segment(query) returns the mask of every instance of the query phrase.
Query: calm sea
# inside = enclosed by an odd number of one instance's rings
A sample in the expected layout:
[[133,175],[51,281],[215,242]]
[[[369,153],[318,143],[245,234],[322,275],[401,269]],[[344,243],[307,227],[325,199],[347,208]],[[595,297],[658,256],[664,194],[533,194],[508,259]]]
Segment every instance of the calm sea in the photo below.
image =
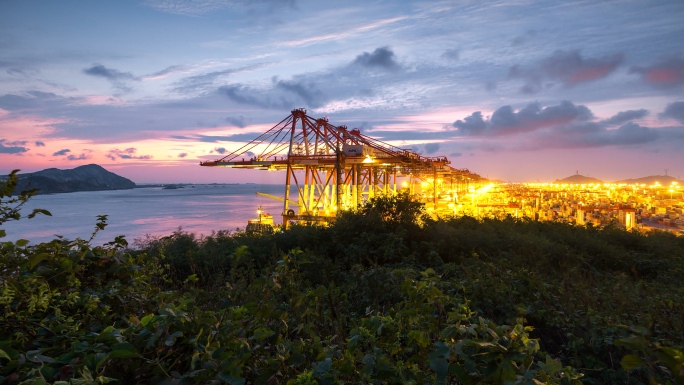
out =
[[2,227],[8,233],[1,241],[15,241],[19,239],[27,239],[34,243],[52,240],[57,233],[69,239],[81,238],[89,239],[97,221],[96,215],[108,215],[108,226],[100,232],[93,243],[102,244],[111,241],[118,235],[125,235],[129,243],[147,234],[155,236],[169,235],[179,228],[200,235],[210,235],[212,231],[244,229],[249,219],[257,217],[257,208],[261,205],[264,211],[273,215],[275,223],[281,223],[282,202],[255,195],[257,191],[283,197],[285,188],[281,185],[251,184],[233,185],[200,185],[176,189],[140,188],[126,190],[66,193],[34,196],[22,209],[22,214],[27,216],[35,207],[51,211],[52,217],[39,215],[32,219],[7,222]]

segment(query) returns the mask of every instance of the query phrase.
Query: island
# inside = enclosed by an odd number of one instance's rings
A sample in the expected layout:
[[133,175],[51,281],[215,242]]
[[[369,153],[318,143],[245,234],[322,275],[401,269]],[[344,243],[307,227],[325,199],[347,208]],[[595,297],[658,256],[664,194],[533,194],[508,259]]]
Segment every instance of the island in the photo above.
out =
[[124,189],[132,189],[136,187],[135,183],[128,179],[111,172],[96,164],[89,164],[70,169],[63,170],[55,168],[51,168],[36,172],[20,174],[18,176],[18,184],[14,191],[14,195],[26,190],[37,189],[37,194],[46,194],[85,191],[117,190]]

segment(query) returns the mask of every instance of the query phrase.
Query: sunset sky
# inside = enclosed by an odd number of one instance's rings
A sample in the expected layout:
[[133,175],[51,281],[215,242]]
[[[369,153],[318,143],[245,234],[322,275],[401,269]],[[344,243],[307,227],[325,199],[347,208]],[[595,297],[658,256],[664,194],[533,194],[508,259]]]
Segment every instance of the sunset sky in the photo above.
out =
[[428,156],[448,156],[453,166],[505,181],[549,181],[578,173],[608,181],[666,173],[684,179],[684,1],[392,1],[222,0],[60,1],[0,0],[0,175],[17,168],[29,172],[51,167],[70,168],[94,162],[135,182],[237,182],[276,183],[285,177],[279,173],[199,167],[200,160],[216,159],[281,121],[295,108],[304,107],[312,117],[328,116],[330,123],[360,129],[365,134]]

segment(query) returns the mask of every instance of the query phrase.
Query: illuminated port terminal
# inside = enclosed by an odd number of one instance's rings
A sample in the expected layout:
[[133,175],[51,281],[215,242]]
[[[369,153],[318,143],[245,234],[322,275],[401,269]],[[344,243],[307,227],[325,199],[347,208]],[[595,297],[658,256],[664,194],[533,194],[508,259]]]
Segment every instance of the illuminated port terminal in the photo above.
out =
[[[446,157],[425,157],[410,150],[400,148],[362,134],[359,129],[348,130],[346,126],[334,126],[325,118],[316,119],[307,115],[305,109],[296,109],[287,117],[267,131],[235,151],[219,159],[200,163],[201,166],[285,171],[284,197],[260,194],[283,202],[282,222],[286,228],[290,222],[317,223],[328,223],[335,220],[337,211],[355,208],[374,197],[396,193],[403,190],[425,203],[427,211],[434,216],[471,216],[477,218],[523,218],[599,226],[613,225],[630,230],[637,229],[645,231],[661,230],[682,233],[684,226],[682,187],[677,181],[664,186],[658,182],[651,184],[625,184],[592,183],[586,184],[552,183],[538,183],[516,184],[491,182],[468,170],[454,168]],[[264,225],[264,216],[260,213],[259,225]],[[269,215],[267,225],[271,226],[272,220]],[[249,221],[253,228],[258,222]]]

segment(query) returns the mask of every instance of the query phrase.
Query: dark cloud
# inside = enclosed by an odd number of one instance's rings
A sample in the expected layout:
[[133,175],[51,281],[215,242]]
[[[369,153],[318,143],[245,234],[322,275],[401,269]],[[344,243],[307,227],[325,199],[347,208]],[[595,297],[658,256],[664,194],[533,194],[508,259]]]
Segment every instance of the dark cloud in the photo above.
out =
[[228,75],[257,69],[268,65],[271,63],[258,63],[256,64],[237,68],[233,68],[224,70],[195,75],[183,78],[173,84],[173,90],[180,93],[196,92],[201,91],[207,91],[213,89],[217,84],[215,84],[223,79],[225,85],[225,79]]
[[532,103],[517,112],[510,106],[504,106],[496,110],[488,120],[483,119],[481,112],[477,111],[462,120],[455,121],[452,125],[458,129],[458,133],[462,136],[477,136],[481,135],[494,136],[513,134],[533,131],[549,127],[571,123],[591,120],[594,116],[587,107],[580,105],[575,105],[567,100],[558,105],[541,108],[538,103]]
[[[372,137],[385,141],[419,140],[442,140],[449,139],[454,137],[454,132],[445,130],[435,131],[413,130],[409,131],[403,130],[396,131],[382,130],[371,130],[373,131],[363,132],[363,133]],[[420,148],[415,146],[416,151],[420,150]]]
[[453,123],[453,127],[457,127],[459,132],[466,136],[473,136],[478,135],[482,133],[486,130],[488,123],[484,121],[484,120],[480,111],[477,111],[462,120],[458,120]]
[[601,122],[603,124],[608,126],[619,125],[633,120],[642,118],[648,115],[648,111],[644,109],[638,110],[632,110],[624,111],[620,112],[612,117]]
[[458,157],[462,156],[463,154],[460,152],[454,152],[450,154],[449,155],[449,156]]
[[106,156],[113,161],[120,159],[127,159],[148,160],[153,158],[149,155],[136,155],[137,149],[135,148],[128,148],[124,150],[115,149],[107,152]]
[[245,134],[237,134],[221,136],[211,135],[171,135],[170,137],[174,139],[203,142],[210,143],[215,143],[225,141],[234,141],[238,142],[243,141],[250,141],[260,135],[257,133],[247,133]]
[[218,93],[226,97],[230,100],[236,103],[254,106],[267,109],[286,109],[295,107],[295,103],[282,98],[279,100],[274,100],[268,96],[261,95],[260,93],[248,87],[238,84],[227,86],[223,86],[218,89]]
[[606,126],[595,122],[575,122],[571,124],[565,124],[552,127],[555,133],[574,135],[585,135],[602,132],[606,130]]
[[227,117],[225,120],[232,125],[241,128],[245,127],[246,123],[245,124],[245,119],[242,115],[237,117]]
[[40,71],[34,69],[20,68],[8,68],[6,72],[9,75],[14,76],[18,76],[26,78],[29,78],[37,76],[40,74]]
[[269,108],[271,104],[267,99],[257,97],[254,92],[247,87],[240,85],[232,85],[220,87],[218,91],[229,99],[237,103],[242,104],[252,105],[265,108]]
[[661,117],[666,118],[671,118],[676,120],[683,124],[684,124],[684,101],[677,101],[666,106],[665,110],[660,114]]
[[205,90],[206,89],[213,86],[215,81],[236,71],[230,68],[229,70],[219,71],[186,77],[174,83],[174,90],[181,93]]
[[244,140],[248,138],[248,140],[254,139],[259,134],[237,134],[233,135],[220,136],[208,135],[198,135],[193,137],[192,140],[197,140],[201,142],[214,143],[222,141],[237,141]]
[[519,46],[525,44],[527,41],[536,36],[536,31],[531,30],[533,31],[527,31],[525,34],[517,36],[511,41],[511,45],[514,46]]
[[432,154],[436,153],[439,149],[440,147],[439,143],[429,143],[425,145],[425,150],[426,154]]
[[29,149],[22,146],[27,142],[10,142],[5,139],[0,139],[0,154],[17,154],[19,155],[23,153],[28,151]]
[[92,158],[92,156],[91,156],[83,153],[78,156],[74,155],[71,155],[67,156],[67,160],[71,161],[86,160]]
[[173,73],[184,70],[187,67],[180,65],[173,65],[175,66],[170,66],[162,70],[152,74],[144,76],[143,78],[146,79],[152,79],[166,76]]
[[220,154],[224,154],[228,151],[225,148],[221,147],[215,147],[217,148],[213,148],[215,149],[211,151],[214,152],[216,152]]
[[458,60],[460,56],[460,50],[456,49],[449,49],[444,52],[441,56],[443,58],[450,60]]
[[51,105],[63,105],[73,100],[72,98],[65,98],[53,93],[50,93],[38,91],[27,91],[24,96],[12,94],[6,94],[0,97],[0,108],[7,110],[19,110],[37,108],[42,108]]
[[624,55],[620,53],[609,54],[598,58],[583,58],[578,50],[566,51],[558,50],[549,57],[530,67],[514,66],[509,69],[508,77],[512,79],[521,79],[526,82],[520,90],[524,93],[537,93],[544,87],[546,82],[560,82],[566,87],[571,87],[578,84],[597,80],[606,77],[618,68],[624,60]]
[[29,142],[27,141],[13,141],[1,140],[6,144],[12,146],[24,146]]
[[52,156],[60,156],[65,155],[72,151],[69,149],[62,149],[52,154]]
[[298,82],[290,81],[276,81],[276,88],[295,94],[305,102],[307,107],[316,108],[324,105],[327,99],[323,93],[319,90],[316,87],[313,83]]
[[183,158],[187,157],[188,154],[184,152],[185,153],[180,153],[178,154],[178,158]]
[[163,12],[185,16],[197,17],[209,13],[217,12],[225,9],[229,9],[233,12],[243,12],[242,17],[249,17],[252,22],[262,17],[268,17],[267,22],[273,23],[271,15],[276,12],[283,12],[284,9],[297,9],[296,0],[240,0],[218,1],[193,1],[189,2],[184,0],[145,0],[142,4],[157,10]]
[[630,73],[636,73],[641,75],[644,82],[652,86],[659,88],[671,88],[681,86],[684,82],[684,59],[677,56],[673,56],[660,59],[661,60],[651,66],[645,67],[633,67],[630,69]]
[[659,136],[657,131],[651,128],[641,126],[635,123],[630,122],[616,129],[609,130],[600,128],[592,132],[584,132],[580,129],[576,130],[566,127],[553,133],[548,137],[546,146],[553,147],[578,148],[624,145],[628,146],[642,144],[655,141]]
[[126,72],[122,72],[115,69],[106,68],[106,67],[100,64],[95,64],[91,67],[83,70],[83,73],[94,76],[101,77],[114,81],[127,80],[136,80],[137,78],[130,73]]
[[362,54],[358,55],[352,64],[368,68],[372,68],[395,69],[399,67],[399,65],[396,61],[394,52],[388,47],[381,47],[376,49],[371,53],[365,52]]
[[104,78],[110,81],[112,85],[123,92],[127,92],[132,91],[130,87],[126,85],[126,81],[141,80],[128,72],[122,72],[115,69],[106,68],[106,67],[100,64],[95,64],[91,67],[83,70],[83,73],[93,76],[100,77]]
[[658,133],[653,129],[641,126],[635,123],[630,122],[611,132],[612,140],[611,144],[619,144],[628,145],[644,143],[653,141],[658,137]]
[[45,145],[45,143],[41,141],[36,141],[35,144],[37,147],[44,147]]

